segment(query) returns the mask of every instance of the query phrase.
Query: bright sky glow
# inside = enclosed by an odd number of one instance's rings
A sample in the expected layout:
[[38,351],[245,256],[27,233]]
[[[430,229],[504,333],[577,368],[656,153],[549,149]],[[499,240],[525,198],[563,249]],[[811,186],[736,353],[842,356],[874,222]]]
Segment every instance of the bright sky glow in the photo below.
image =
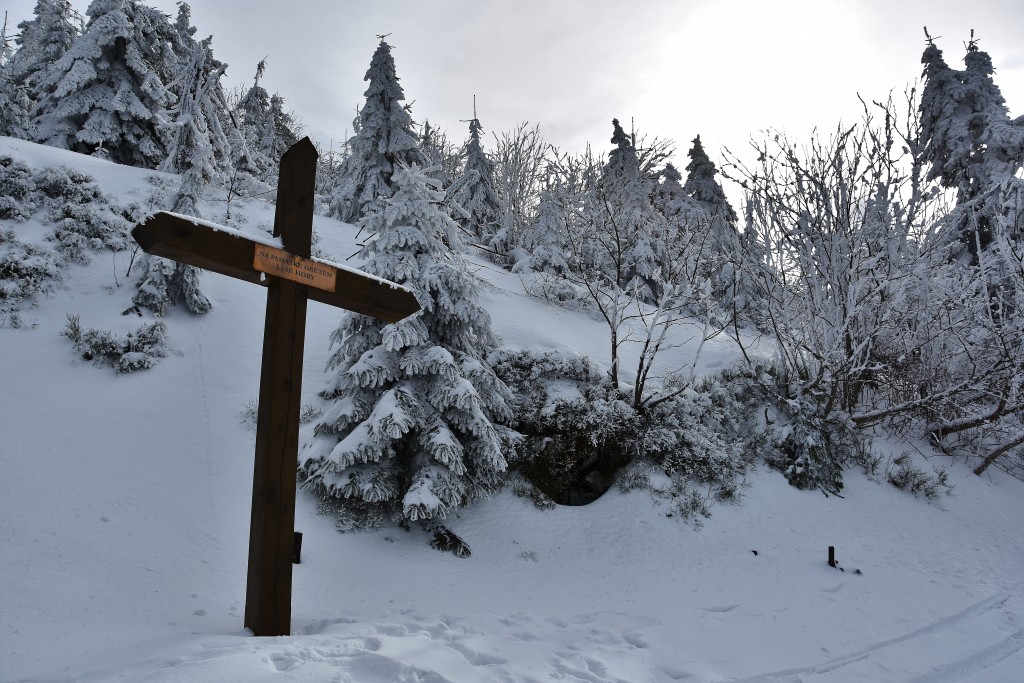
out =
[[[634,123],[638,132],[676,140],[682,162],[690,140],[699,133],[712,157],[723,144],[741,153],[750,137],[765,128],[781,128],[801,140],[816,126],[826,130],[858,116],[858,92],[870,101],[901,90],[921,74],[920,56],[925,44],[922,27],[927,25],[951,65],[959,65],[972,28],[994,60],[997,81],[1014,115],[1024,114],[1024,45],[1018,38],[1024,22],[1024,3],[1019,0],[980,0],[967,4],[950,0],[707,0],[629,4],[607,0],[496,0],[484,3],[459,0],[369,2],[310,0],[285,4],[247,0],[193,1],[193,21],[202,36],[213,33],[215,55],[229,64],[228,85],[250,82],[259,59],[269,57],[264,86],[283,95],[305,124],[305,133],[326,145],[345,138],[366,85],[362,79],[380,34],[389,34],[399,74],[416,122],[428,120],[446,130],[452,140],[463,140],[476,94],[478,115],[488,134],[508,130],[521,121],[540,122],[545,138],[566,151],[581,151],[589,140],[599,152],[608,148],[612,118]],[[12,25],[31,17],[34,0],[7,0]],[[175,0],[154,0],[150,3],[174,15]],[[83,13],[89,3],[77,0],[73,4]]]

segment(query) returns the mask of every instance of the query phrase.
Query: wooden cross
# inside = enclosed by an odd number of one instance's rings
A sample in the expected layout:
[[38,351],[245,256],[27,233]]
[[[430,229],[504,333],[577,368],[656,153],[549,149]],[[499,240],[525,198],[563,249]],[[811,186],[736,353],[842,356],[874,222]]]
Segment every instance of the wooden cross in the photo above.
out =
[[261,637],[290,634],[292,566],[301,381],[307,298],[395,323],[420,309],[413,294],[402,287],[368,275],[311,259],[311,240],[317,152],[307,137],[286,151],[281,161],[273,235],[280,238],[284,250],[244,237],[233,231],[167,213],[157,213],[133,229],[132,236],[146,252],[268,287],[258,412],[245,615],[244,625]]

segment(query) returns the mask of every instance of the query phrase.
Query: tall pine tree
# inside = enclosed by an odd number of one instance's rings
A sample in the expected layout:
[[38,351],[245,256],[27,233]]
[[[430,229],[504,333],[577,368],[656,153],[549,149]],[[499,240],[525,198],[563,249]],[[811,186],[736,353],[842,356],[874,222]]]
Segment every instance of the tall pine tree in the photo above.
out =
[[[170,120],[164,130],[168,153],[159,170],[180,175],[180,183],[172,208],[173,212],[202,218],[198,203],[205,188],[224,179],[230,169],[230,148],[223,125],[227,118],[227,105],[221,82],[226,65],[215,59],[212,52],[212,36],[198,43],[194,38],[195,29],[190,22],[190,7],[185,3],[180,3],[178,16],[174,26],[176,38],[175,47],[181,58],[171,88],[178,98],[175,106],[169,113]],[[206,313],[213,305],[199,288],[200,269],[151,255],[148,259],[147,271],[134,298],[135,303],[163,315],[169,306],[180,302],[192,313]]]
[[213,57],[210,37],[200,43],[193,41],[181,65],[181,70],[173,85],[178,94],[178,102],[168,113],[170,120],[163,130],[167,144],[167,155],[159,170],[183,175],[183,185],[173,210],[197,216],[195,204],[204,186],[223,179],[230,169],[230,150],[223,124],[226,117],[227,106],[221,83],[226,66]]
[[331,338],[334,351],[327,366],[332,375],[321,395],[332,402],[301,452],[300,474],[319,495],[350,510],[383,512],[399,520],[414,521],[440,517],[494,489],[507,465],[502,448],[515,435],[500,424],[509,419],[508,390],[483,361],[494,342],[487,313],[476,303],[478,286],[459,253],[457,228],[438,206],[444,195],[424,172],[414,166],[393,171],[394,194],[385,201],[383,211],[367,213],[359,225],[372,235],[362,250],[365,271],[404,285],[414,292],[423,312],[392,325],[357,314],[345,317]]
[[381,40],[372,58],[364,79],[370,83],[365,93],[366,100],[358,115],[358,133],[347,142],[350,153],[341,170],[340,185],[331,202],[331,214],[343,221],[354,223],[367,214],[381,210],[392,193],[392,175],[400,165],[423,164],[411,116],[403,103],[405,96],[397,75],[390,45]]

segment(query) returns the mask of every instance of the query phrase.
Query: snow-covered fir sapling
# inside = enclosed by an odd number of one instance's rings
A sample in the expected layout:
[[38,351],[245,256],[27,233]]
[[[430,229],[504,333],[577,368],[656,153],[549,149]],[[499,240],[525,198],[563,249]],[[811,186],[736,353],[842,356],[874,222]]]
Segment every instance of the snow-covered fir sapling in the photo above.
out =
[[307,486],[326,500],[350,511],[386,514],[402,523],[438,519],[497,488],[507,465],[504,449],[518,436],[503,425],[509,418],[509,391],[482,360],[495,342],[487,313],[477,303],[478,285],[459,252],[458,226],[437,207],[444,195],[423,171],[414,166],[394,171],[394,191],[381,212],[366,215],[358,225],[370,236],[362,250],[365,271],[403,285],[414,292],[423,312],[392,325],[361,315],[347,315],[331,337],[330,378],[320,395],[330,403],[315,428],[315,436],[300,449],[300,474]]
[[145,276],[138,282],[138,289],[133,297],[133,304],[148,309],[158,316],[165,315],[169,307],[179,302],[183,303],[190,312],[200,314],[208,312],[212,308],[212,304],[199,288],[200,269],[159,257],[146,256],[147,269]]

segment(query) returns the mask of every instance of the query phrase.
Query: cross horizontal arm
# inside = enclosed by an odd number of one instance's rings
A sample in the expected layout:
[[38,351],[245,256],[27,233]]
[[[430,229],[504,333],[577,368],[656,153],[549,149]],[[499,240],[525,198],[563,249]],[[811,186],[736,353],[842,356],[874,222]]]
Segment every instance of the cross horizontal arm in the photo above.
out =
[[[249,282],[266,286],[272,276],[253,268],[254,251],[258,243],[230,232],[217,230],[168,213],[158,212],[132,230],[132,236],[147,253],[184,263]],[[419,307],[414,295],[403,287],[366,275],[344,269],[337,269],[336,291],[331,292],[311,287],[305,287],[308,299],[381,319],[387,322],[396,322],[418,311]]]

